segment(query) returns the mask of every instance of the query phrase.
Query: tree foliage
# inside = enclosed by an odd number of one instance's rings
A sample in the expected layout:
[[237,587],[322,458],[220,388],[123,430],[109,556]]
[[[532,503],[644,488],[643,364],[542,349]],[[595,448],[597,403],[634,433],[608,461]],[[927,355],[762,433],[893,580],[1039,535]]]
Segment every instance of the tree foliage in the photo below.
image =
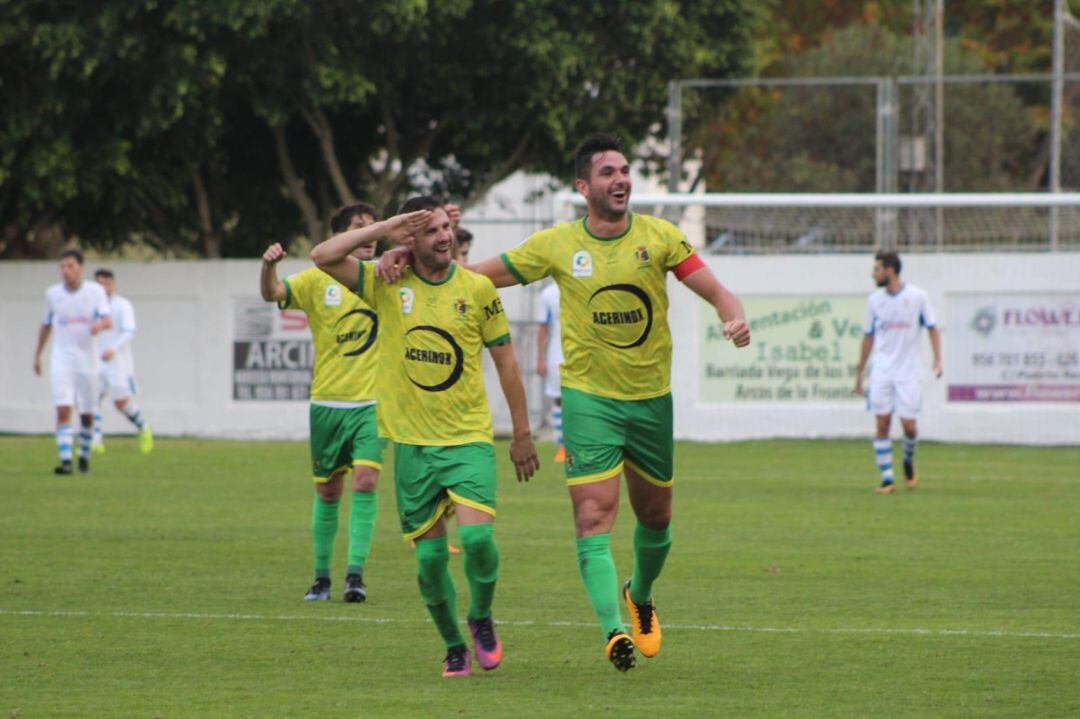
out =
[[567,175],[569,149],[587,132],[605,128],[636,142],[660,131],[668,79],[693,75],[726,76],[743,72],[748,58],[757,4],[740,0],[623,0],[601,3],[568,3],[551,0],[258,0],[105,0],[95,3],[24,0],[0,3],[0,49],[3,121],[0,125],[0,256],[39,255],[52,250],[58,237],[75,236],[85,245],[111,249],[137,240],[166,252],[212,256],[250,254],[266,242],[304,235],[316,242],[333,207],[362,198],[391,209],[407,192],[429,188],[467,202],[519,168]]

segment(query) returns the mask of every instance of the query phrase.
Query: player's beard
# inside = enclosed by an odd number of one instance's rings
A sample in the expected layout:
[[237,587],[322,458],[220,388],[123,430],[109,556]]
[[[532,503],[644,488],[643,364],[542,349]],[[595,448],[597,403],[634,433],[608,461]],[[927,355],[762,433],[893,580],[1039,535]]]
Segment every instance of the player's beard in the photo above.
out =
[[606,222],[617,222],[627,215],[628,206],[620,208],[615,208],[607,196],[604,196],[590,209],[598,218]]
[[447,269],[450,265],[452,261],[452,252],[442,256],[434,250],[434,246],[423,248],[418,247],[414,249],[417,260],[424,268],[430,272],[441,272]]

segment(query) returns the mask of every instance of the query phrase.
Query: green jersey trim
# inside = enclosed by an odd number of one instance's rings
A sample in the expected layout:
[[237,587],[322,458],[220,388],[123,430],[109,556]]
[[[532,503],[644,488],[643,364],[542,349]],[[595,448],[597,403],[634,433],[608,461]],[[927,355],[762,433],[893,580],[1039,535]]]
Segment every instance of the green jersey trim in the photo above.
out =
[[527,280],[513,264],[509,258],[507,253],[505,252],[500,254],[500,257],[508,270],[521,285],[526,285],[530,283]]
[[444,279],[437,281],[432,281],[425,278],[413,267],[413,272],[416,277],[426,284],[432,286],[438,286],[443,285],[450,281],[454,277],[457,266],[456,262],[452,262],[450,265],[450,269],[447,275]]
[[365,271],[364,262],[361,260],[358,264],[358,279],[354,291],[357,296],[363,298],[364,294]]
[[511,334],[508,332],[500,336],[493,339],[493,340],[484,342],[485,346],[489,348],[501,345],[507,343],[511,342]]
[[587,222],[588,216],[582,218],[582,225],[588,236],[594,239],[605,242],[614,241],[623,238],[632,231],[634,214],[632,212],[628,212],[628,226],[623,232],[615,236],[609,237],[602,237],[595,234],[589,229]]
[[292,299],[292,293],[290,283],[288,278],[283,280],[286,293],[285,298],[277,303],[278,309],[284,309],[288,308]]

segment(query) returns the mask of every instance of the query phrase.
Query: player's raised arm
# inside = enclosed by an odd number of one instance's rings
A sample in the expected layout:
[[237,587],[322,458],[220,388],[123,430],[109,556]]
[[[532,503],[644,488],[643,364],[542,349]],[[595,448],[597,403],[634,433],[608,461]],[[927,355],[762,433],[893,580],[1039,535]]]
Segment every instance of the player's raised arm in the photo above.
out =
[[276,265],[288,255],[280,243],[274,243],[267,248],[262,257],[262,264],[260,276],[260,290],[262,298],[268,302],[283,302],[287,297],[287,288],[277,275]]
[[724,323],[724,336],[732,341],[736,347],[744,347],[750,344],[750,331],[745,318],[745,311],[739,298],[720,283],[708,267],[701,263],[698,268],[681,278],[683,283],[715,308],[718,316]]
[[510,449],[511,459],[514,465],[518,481],[528,481],[535,473],[539,467],[539,461],[533,441],[528,416],[525,392],[516,358],[511,343],[507,342],[488,348],[490,352],[498,373],[502,390],[510,410],[512,425],[512,439]]
[[347,287],[355,287],[358,274],[359,260],[351,256],[352,252],[362,246],[372,244],[384,237],[396,243],[401,243],[420,231],[427,225],[431,212],[427,210],[421,210],[414,212],[395,216],[379,222],[338,234],[315,246],[311,252],[310,258],[320,269],[333,277]]

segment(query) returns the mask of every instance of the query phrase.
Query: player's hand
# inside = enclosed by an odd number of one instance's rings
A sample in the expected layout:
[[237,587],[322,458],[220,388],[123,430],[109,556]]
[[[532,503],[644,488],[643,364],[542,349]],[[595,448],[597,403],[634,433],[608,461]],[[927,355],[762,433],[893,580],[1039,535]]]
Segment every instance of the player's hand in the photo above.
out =
[[936,359],[933,364],[933,370],[935,378],[941,378],[943,374],[943,367],[941,359]]
[[107,362],[112,360],[115,355],[115,350],[112,348],[110,348],[105,350],[102,354],[102,360]]
[[427,225],[432,214],[431,210],[420,210],[395,216],[386,220],[386,228],[385,235],[392,243],[404,245],[411,248],[415,238]]
[[95,336],[99,334],[104,328],[102,323],[98,322],[94,323],[90,326],[90,330],[91,335]]
[[748,346],[750,342],[750,330],[744,319],[737,319],[727,322],[725,322],[723,332],[725,338],[731,340],[737,348]]
[[510,456],[515,468],[518,482],[527,481],[536,473],[540,465],[537,453],[530,433],[529,435],[512,439],[510,447]]
[[264,263],[269,264],[275,264],[279,262],[287,256],[286,252],[283,248],[280,243],[275,243],[267,248],[262,257]]
[[858,396],[864,396],[863,385],[863,379],[861,373],[856,377],[854,390],[854,394]]
[[381,257],[376,265],[376,274],[380,279],[389,284],[393,284],[400,278],[410,261],[411,251],[403,247],[391,249],[385,252]]
[[544,359],[539,359],[537,363],[537,374],[544,379],[547,375],[547,370],[546,363]]
[[41,376],[42,372],[42,368],[41,361],[39,357],[35,357],[33,365],[33,369],[36,376]]
[[444,205],[443,208],[447,214],[452,228],[456,228],[460,224],[461,216],[461,210],[459,205],[451,203]]

